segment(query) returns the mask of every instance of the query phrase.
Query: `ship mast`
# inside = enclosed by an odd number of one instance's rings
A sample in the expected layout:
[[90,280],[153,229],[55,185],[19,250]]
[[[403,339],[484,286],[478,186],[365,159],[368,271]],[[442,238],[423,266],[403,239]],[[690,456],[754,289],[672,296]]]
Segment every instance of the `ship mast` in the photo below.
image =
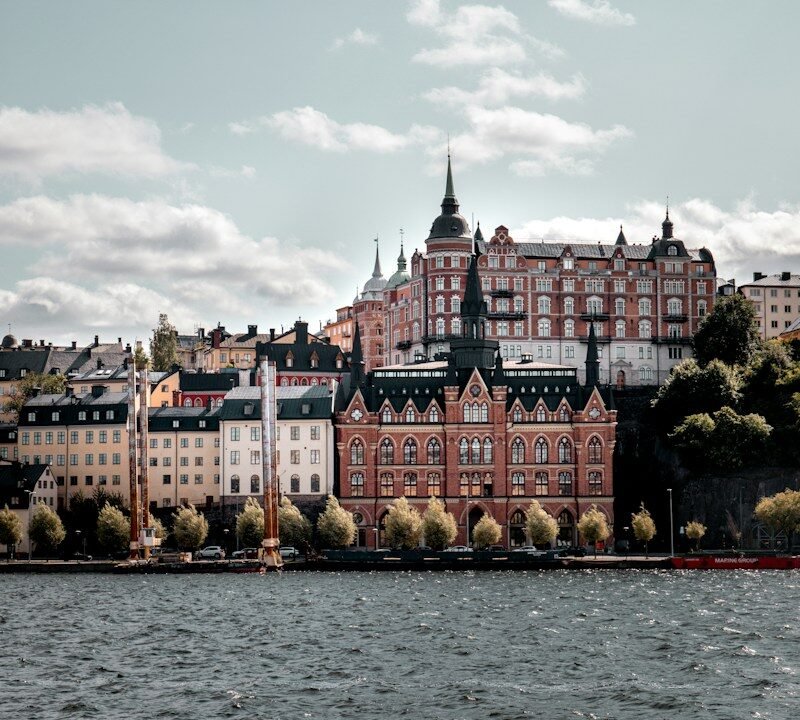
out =
[[127,422],[128,426],[129,452],[130,504],[131,511],[130,534],[130,559],[135,560],[139,558],[139,515],[137,469],[137,423],[136,400],[137,396],[136,387],[137,381],[135,360],[132,355],[128,368],[128,412]]
[[263,484],[264,488],[263,504],[264,520],[264,536],[262,541],[261,562],[266,569],[279,569],[283,565],[279,550],[278,513],[279,494],[278,490],[276,464],[276,372],[275,363],[264,359],[261,363],[261,404]]

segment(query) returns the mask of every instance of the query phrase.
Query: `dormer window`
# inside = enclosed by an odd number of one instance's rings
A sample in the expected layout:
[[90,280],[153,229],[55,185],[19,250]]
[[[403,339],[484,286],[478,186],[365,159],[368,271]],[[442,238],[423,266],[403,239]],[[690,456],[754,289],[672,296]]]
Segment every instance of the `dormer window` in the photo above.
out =
[[435,423],[439,422],[439,415],[438,411],[435,407],[431,408],[431,409],[429,413],[429,418],[430,422]]
[[78,420],[80,421],[84,421],[88,418],[87,417],[86,411],[79,411],[78,414]]
[[289,352],[286,357],[286,367],[289,368],[293,367],[293,363],[294,359],[293,354]]
[[36,418],[36,413],[34,412],[28,412],[27,417],[29,422],[35,422]]
[[382,412],[382,422],[385,423],[390,423],[392,419],[392,415],[391,411],[387,406]]
[[673,245],[669,245],[667,249],[667,254],[670,256],[677,256],[678,252],[677,246]]
[[310,359],[310,362],[311,368],[318,368],[319,366],[319,359],[316,353],[313,353]]
[[413,408],[409,407],[406,412],[406,414],[405,419],[407,423],[414,423],[416,418],[415,413]]
[[24,377],[26,376],[28,371],[27,370],[26,368],[21,368],[20,371],[20,377]]
[[570,257],[564,257],[562,264],[564,270],[574,270],[574,259]]

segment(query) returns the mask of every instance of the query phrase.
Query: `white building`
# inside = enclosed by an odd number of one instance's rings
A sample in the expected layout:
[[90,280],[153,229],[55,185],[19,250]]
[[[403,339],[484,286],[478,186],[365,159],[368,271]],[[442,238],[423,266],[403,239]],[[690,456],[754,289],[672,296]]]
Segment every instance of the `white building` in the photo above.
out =
[[[7,506],[19,517],[23,527],[23,537],[16,549],[17,557],[28,553],[29,548],[28,533],[29,518],[39,504],[44,504],[55,511],[57,507],[58,492],[56,480],[52,474],[49,465],[37,464],[24,464],[0,461],[0,508]],[[0,544],[0,552],[7,552],[6,546]]]

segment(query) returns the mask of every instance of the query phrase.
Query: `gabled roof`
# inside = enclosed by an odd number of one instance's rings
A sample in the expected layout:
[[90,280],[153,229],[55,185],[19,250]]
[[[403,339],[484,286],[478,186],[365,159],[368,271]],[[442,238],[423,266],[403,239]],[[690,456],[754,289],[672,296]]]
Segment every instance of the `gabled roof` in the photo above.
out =
[[239,385],[239,372],[201,373],[190,373],[182,372],[180,375],[180,390],[184,392],[228,391]]
[[[292,386],[286,387],[278,386],[276,390],[276,401],[279,420],[298,419],[329,419],[332,414],[332,398],[326,386]],[[221,420],[261,419],[261,387],[237,387],[227,393],[219,412]]]
[[[49,466],[45,464],[22,464],[15,462],[6,463],[0,461],[0,509],[6,505],[21,509],[28,509],[30,494],[25,490],[34,491],[38,482],[47,471]],[[17,503],[10,502],[16,497]]]

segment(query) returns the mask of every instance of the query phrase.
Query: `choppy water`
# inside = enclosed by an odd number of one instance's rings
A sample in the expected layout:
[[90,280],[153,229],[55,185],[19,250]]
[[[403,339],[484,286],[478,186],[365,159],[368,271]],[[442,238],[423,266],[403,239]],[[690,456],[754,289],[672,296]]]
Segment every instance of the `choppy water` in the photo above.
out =
[[464,718],[655,718],[767,718],[786,720],[800,715],[800,573],[587,571],[536,573],[285,573],[280,576],[0,576],[0,718],[142,718],[201,719]]

